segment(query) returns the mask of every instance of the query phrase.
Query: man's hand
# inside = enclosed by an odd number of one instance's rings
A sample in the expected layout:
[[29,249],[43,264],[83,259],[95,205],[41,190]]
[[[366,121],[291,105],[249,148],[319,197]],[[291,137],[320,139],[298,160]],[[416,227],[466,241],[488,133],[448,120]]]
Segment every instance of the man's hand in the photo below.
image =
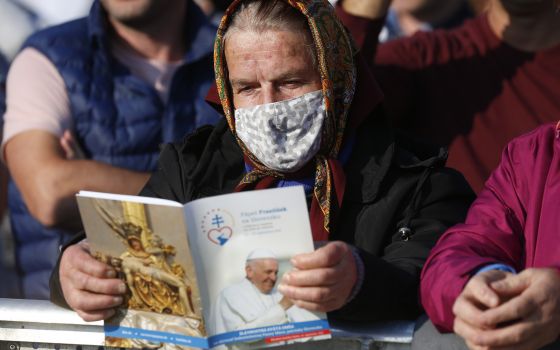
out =
[[63,134],[60,138],[60,145],[64,152],[67,159],[86,159],[85,154],[75,139],[71,131],[66,129]]
[[355,16],[371,19],[377,19],[382,17],[386,15],[389,7],[391,3],[391,0],[342,0],[342,6],[344,11]]
[[7,164],[11,174],[31,214],[44,226],[77,230],[82,229],[75,194],[81,190],[98,191],[113,193],[137,195],[146,183],[151,174],[128,170],[97,161],[80,159],[77,153],[77,144],[72,145],[73,140],[66,133],[61,139],[50,133],[42,130],[31,130],[17,134],[5,144],[5,155]]
[[110,318],[115,312],[115,307],[119,306],[123,301],[123,295],[126,291],[126,285],[121,280],[116,278],[116,271],[108,265],[98,261],[89,255],[89,246],[86,242],[82,242],[69,247],[63,253],[60,264],[59,276],[62,289],[65,299],[70,307],[76,311],[85,321],[94,321]]
[[[525,349],[537,349],[557,339],[560,332],[560,275],[558,271],[553,269],[528,269],[517,275],[505,274],[505,278],[498,278],[488,281],[487,285],[495,295],[499,297],[499,302],[495,304],[492,296],[486,300],[493,300],[490,304],[484,304],[479,298],[479,303],[469,308],[464,303],[463,295],[468,292],[470,281],[454,306],[456,317],[454,328],[456,332],[464,338],[471,349],[493,349],[504,348],[520,350]],[[495,277],[500,271],[491,271]]]
[[291,260],[295,269],[285,274],[279,287],[279,291],[286,297],[292,300],[298,306],[313,311],[329,312],[341,308],[346,302],[356,282],[357,276],[357,267],[350,246],[342,242],[331,242],[311,253],[298,255]]

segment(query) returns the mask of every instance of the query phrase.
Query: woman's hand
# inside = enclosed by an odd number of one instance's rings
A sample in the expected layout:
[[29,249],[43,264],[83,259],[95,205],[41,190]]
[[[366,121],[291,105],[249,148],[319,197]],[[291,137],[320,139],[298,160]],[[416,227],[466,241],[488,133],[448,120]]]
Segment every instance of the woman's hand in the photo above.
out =
[[89,246],[87,242],[83,241],[75,245],[68,247],[63,253],[60,263],[59,276],[62,290],[66,301],[70,307],[74,310],[86,321],[95,321],[110,318],[115,312],[115,307],[119,306],[123,301],[123,296],[126,291],[126,287],[125,283],[116,277],[116,271],[110,266],[97,260],[90,255],[89,250]]
[[509,349],[514,350],[537,349],[557,339],[560,333],[560,274],[556,269],[542,268],[527,269],[516,275],[497,271],[488,271],[475,276],[468,282],[464,290],[455,303],[453,310],[456,316],[454,324],[454,331],[464,338],[470,349]]
[[357,279],[357,268],[355,259],[350,246],[343,242],[329,242],[324,246],[311,253],[298,255],[292,258],[293,270],[284,275],[278,289],[284,296],[292,300],[298,306],[313,311],[327,312],[339,309],[345,304],[352,291]]

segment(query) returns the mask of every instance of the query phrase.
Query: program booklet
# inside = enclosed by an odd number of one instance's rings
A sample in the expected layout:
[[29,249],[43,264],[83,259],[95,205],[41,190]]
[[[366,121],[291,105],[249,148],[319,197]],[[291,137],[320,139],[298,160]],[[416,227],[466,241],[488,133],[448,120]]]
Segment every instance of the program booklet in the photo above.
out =
[[80,212],[93,257],[113,266],[128,288],[123,305],[111,319],[105,321],[106,346],[167,349],[194,348],[255,349],[330,338],[329,324],[324,313],[316,313],[299,308],[277,291],[277,287],[284,273],[292,268],[290,258],[296,254],[313,252],[313,243],[303,187],[282,188],[229,194],[195,200],[184,205],[177,202],[154,198],[81,191],[77,197]]

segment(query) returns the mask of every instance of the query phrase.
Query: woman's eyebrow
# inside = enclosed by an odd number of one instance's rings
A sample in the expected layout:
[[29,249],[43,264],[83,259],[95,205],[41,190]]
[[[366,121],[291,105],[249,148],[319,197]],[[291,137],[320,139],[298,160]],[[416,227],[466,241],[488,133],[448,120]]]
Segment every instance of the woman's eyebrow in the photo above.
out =
[[255,83],[255,81],[247,79],[231,79],[230,82],[231,86],[243,86],[253,84]]

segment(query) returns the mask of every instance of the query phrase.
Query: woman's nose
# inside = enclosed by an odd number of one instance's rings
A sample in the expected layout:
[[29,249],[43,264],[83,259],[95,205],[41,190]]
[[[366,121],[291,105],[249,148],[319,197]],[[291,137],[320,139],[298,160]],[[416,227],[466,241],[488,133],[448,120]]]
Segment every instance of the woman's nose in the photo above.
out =
[[271,86],[261,87],[262,94],[261,95],[262,100],[261,103],[264,104],[272,103],[280,101],[278,92]]

